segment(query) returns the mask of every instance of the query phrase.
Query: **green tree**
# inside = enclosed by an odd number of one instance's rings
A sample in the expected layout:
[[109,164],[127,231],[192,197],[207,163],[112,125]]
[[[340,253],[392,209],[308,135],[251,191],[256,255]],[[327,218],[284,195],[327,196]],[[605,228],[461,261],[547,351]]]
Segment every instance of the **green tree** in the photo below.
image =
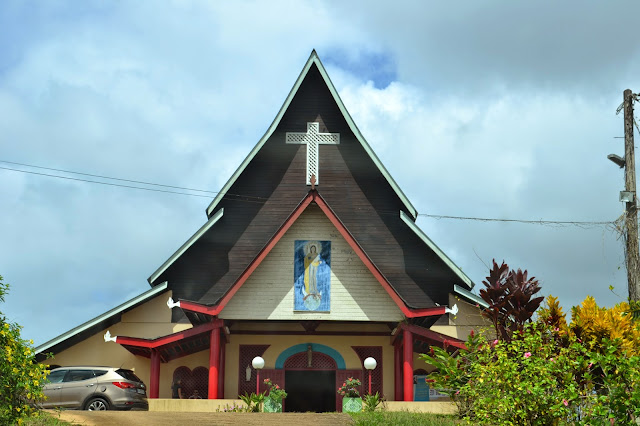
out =
[[[44,398],[42,386],[46,378],[46,366],[35,361],[35,353],[32,347],[33,342],[22,339],[20,335],[21,327],[17,324],[8,322],[5,316],[0,311],[0,424],[21,424],[23,419],[34,412],[34,405]],[[0,302],[4,302],[10,286],[4,282],[0,275]]]

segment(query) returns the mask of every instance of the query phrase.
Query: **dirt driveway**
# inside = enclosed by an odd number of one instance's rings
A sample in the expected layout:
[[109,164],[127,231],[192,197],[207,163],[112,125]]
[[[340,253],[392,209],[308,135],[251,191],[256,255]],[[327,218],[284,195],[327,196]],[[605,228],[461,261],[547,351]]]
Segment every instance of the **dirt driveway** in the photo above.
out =
[[147,426],[186,425],[234,425],[257,426],[267,425],[300,426],[310,425],[317,426],[332,426],[353,425],[353,421],[348,414],[327,413],[204,413],[182,412],[169,413],[165,412],[131,411],[126,412],[118,411],[102,411],[98,412],[80,411],[64,411],[59,413],[52,410],[46,410],[53,416],[75,425],[100,426],[122,426],[126,425]]

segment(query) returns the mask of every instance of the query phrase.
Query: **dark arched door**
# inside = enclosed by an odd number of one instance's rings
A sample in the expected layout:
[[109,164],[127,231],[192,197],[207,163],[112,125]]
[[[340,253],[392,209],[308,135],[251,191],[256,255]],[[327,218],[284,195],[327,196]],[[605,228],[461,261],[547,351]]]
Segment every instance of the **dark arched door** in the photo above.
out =
[[310,353],[302,352],[293,355],[286,360],[284,364],[286,389],[288,396],[285,402],[285,412],[336,412],[336,363],[333,358],[323,353],[317,352]]

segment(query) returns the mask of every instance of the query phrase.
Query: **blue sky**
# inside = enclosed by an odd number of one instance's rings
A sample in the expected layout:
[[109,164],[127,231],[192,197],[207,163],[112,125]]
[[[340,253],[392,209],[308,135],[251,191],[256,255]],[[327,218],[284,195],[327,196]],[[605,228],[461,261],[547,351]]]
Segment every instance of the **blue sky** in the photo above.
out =
[[[219,190],[268,128],[313,48],[317,51],[355,122],[393,177],[421,214],[500,218],[590,221],[613,221],[624,212],[617,195],[623,187],[623,172],[605,159],[608,153],[623,154],[622,117],[615,114],[625,88],[640,92],[640,52],[635,27],[640,6],[635,2],[563,2],[507,3],[499,1],[455,3],[314,0],[310,2],[276,1],[206,2],[202,1],[36,2],[8,1],[0,2],[0,160],[213,191]],[[24,326],[23,335],[40,344],[149,289],[145,279],[206,221],[204,212],[211,199],[143,191],[64,180],[0,169],[0,273],[13,287],[1,311]],[[567,309],[591,294],[604,306],[622,300],[607,289],[612,284],[622,296],[626,289],[622,245],[612,227],[561,227],[439,219],[421,216],[417,223],[479,286],[493,258],[527,270],[542,281],[544,293],[556,295]],[[0,162],[0,166],[29,171],[36,170]]]

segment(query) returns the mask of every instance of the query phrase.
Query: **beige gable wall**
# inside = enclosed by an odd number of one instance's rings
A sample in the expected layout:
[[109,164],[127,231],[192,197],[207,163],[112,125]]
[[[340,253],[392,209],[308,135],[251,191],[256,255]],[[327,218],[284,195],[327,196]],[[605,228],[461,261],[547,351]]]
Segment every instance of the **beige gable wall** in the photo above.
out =
[[[149,386],[150,376],[150,359],[139,356],[135,356],[118,344],[113,342],[105,342],[103,336],[107,329],[104,329],[73,346],[55,355],[53,359],[46,360],[42,363],[64,366],[85,365],[94,365],[120,367],[134,370],[139,377]],[[131,337],[152,338],[162,336],[191,328],[191,324],[177,324],[171,323],[171,312],[165,302],[171,295],[171,291],[167,291],[150,300],[142,305],[122,315],[121,321],[107,328],[114,337],[118,335]],[[171,379],[170,375],[161,374],[161,397],[166,389],[170,389]],[[199,356],[204,358],[204,362],[196,357],[198,365],[208,366],[208,351],[203,351]]]
[[[312,205],[305,210],[230,301],[220,314],[219,318],[230,319],[311,320],[387,321],[398,321],[404,318],[400,310],[380,284],[362,262],[319,207]],[[331,313],[294,312],[294,240],[331,240]]]

